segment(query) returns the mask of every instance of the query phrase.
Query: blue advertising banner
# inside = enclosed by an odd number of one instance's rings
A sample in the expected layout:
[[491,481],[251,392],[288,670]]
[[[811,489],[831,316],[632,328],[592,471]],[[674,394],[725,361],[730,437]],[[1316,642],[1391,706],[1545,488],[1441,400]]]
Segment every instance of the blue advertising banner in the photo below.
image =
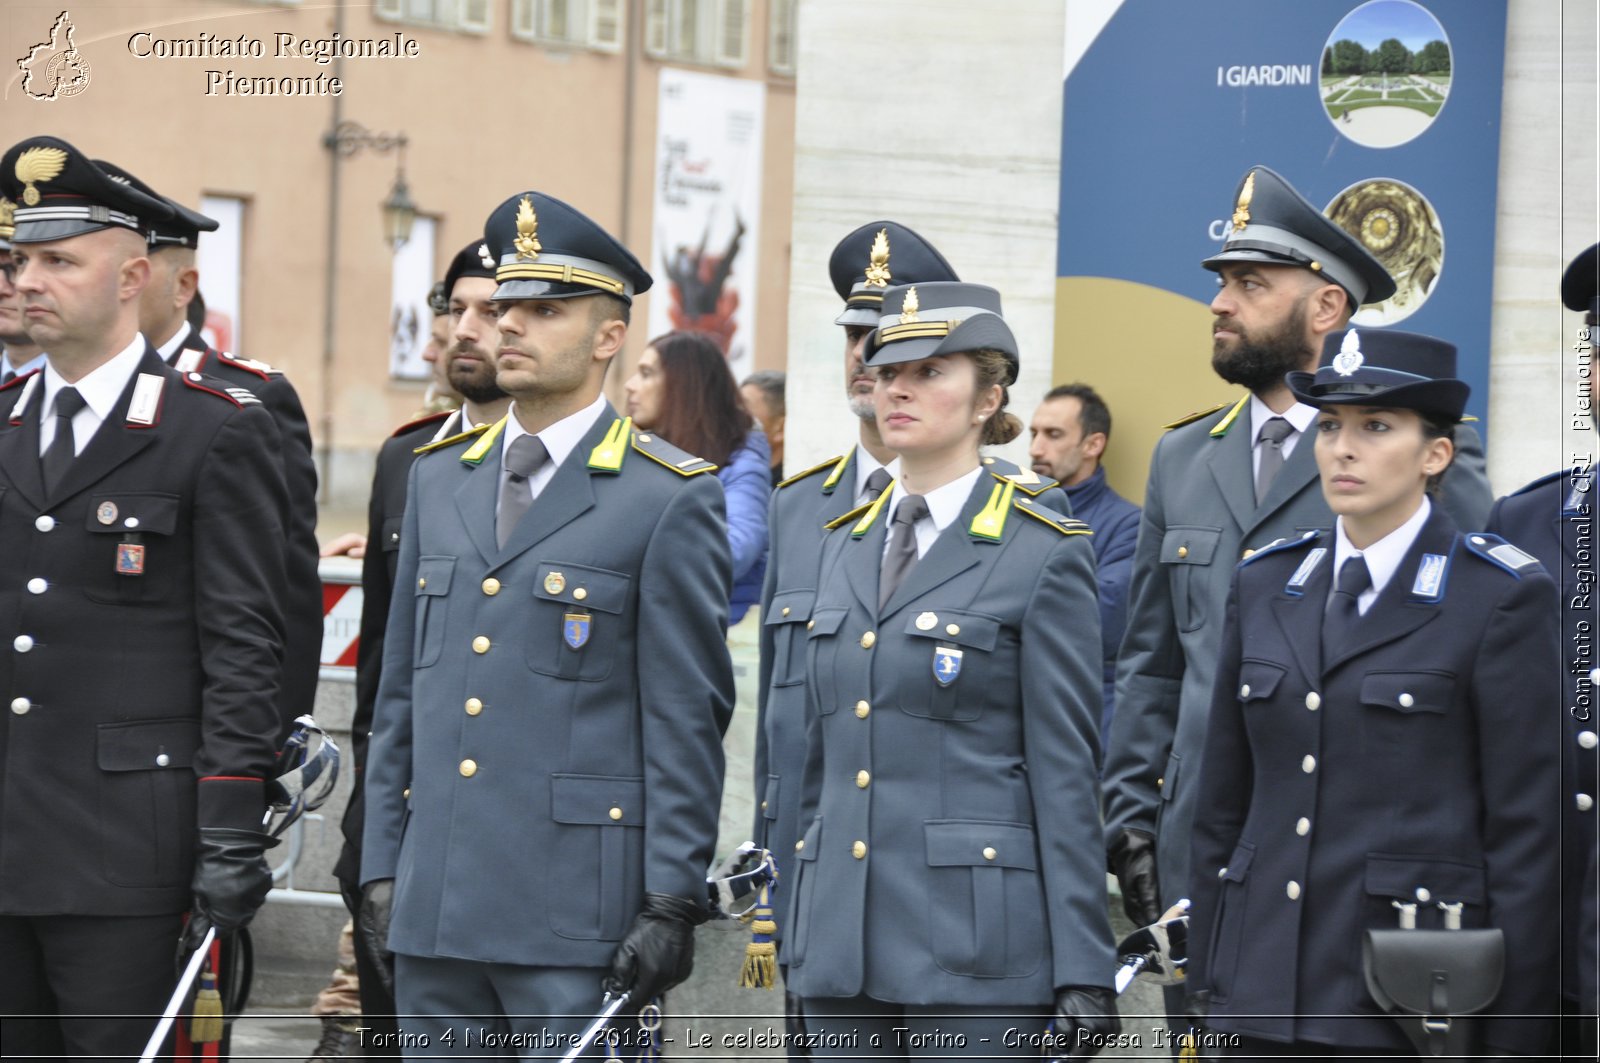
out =
[[[1057,366],[1069,377],[1094,371],[1131,401],[1134,374],[1148,407],[1150,374],[1173,362],[1212,402],[1227,397],[1226,385],[1205,378],[1210,341],[1204,305],[1212,298],[1216,277],[1198,265],[1225,239],[1237,183],[1254,163],[1271,166],[1366,244],[1399,282],[1396,296],[1357,315],[1358,326],[1392,325],[1449,339],[1460,347],[1460,372],[1473,388],[1468,412],[1481,418],[1487,410],[1489,329],[1506,14],[1505,0],[1187,0],[1123,0],[1065,79],[1058,282]],[[1127,351],[1160,343],[1162,361],[1104,362],[1108,344]],[[1150,408],[1169,419],[1195,407],[1178,398]]]

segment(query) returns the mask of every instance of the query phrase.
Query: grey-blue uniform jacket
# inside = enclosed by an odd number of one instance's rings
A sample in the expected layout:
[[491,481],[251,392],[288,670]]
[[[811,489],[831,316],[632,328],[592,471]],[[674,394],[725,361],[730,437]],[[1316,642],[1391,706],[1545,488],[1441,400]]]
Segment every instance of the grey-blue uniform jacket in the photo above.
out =
[[[1200,782],[1195,832],[1189,986],[1213,991],[1209,1024],[1218,1031],[1414,1054],[1401,1030],[1370,998],[1361,972],[1364,930],[1398,926],[1394,902],[1417,903],[1417,928],[1442,927],[1441,903],[1463,903],[1462,927],[1498,927],[1504,932],[1506,967],[1500,994],[1486,1015],[1549,1015],[1556,1000],[1560,705],[1552,582],[1535,559],[1483,533],[1464,533],[1437,507],[1343,649],[1322,660],[1321,635],[1335,558],[1331,532],[1263,552],[1238,568],[1228,610]],[[1496,1018],[1487,1025],[1490,1046],[1527,1055],[1543,1046],[1542,1021]]]
[[733,704],[731,666],[723,635],[731,575],[721,488],[708,465],[648,435],[631,434],[609,405],[546,485],[503,549],[496,545],[495,509],[502,474],[500,424],[424,455],[413,465],[367,774],[362,882],[395,878],[390,947],[404,954],[533,965],[603,966],[634,919],[646,890],[702,901],[716,833],[723,767],[721,736]]
[[[1259,506],[1255,501],[1248,395],[1236,404],[1174,428],[1159,441],[1152,459],[1134,563],[1126,633],[1118,657],[1115,713],[1107,746],[1105,793],[1108,842],[1126,827],[1155,835],[1163,907],[1188,895],[1190,829],[1195,817],[1194,797],[1228,588],[1236,562],[1276,539],[1330,526],[1334,520],[1320,489],[1312,433],[1299,440]],[[1456,458],[1444,480],[1443,506],[1462,527],[1482,527],[1492,503],[1477,431],[1463,424],[1456,429]]]
[[994,477],[981,476],[956,522],[944,529],[880,612],[877,595],[891,495],[835,527],[824,546],[816,604],[806,628],[808,740],[793,928],[787,941],[790,990],[808,998],[868,997],[901,1004],[1048,1006],[1057,986],[1110,984],[1113,957],[1108,924],[1096,771],[1100,691],[1100,647],[1092,550],[1085,525],[1053,513]]
[[[858,470],[853,449],[781,482],[769,505],[769,556],[763,595],[757,728],[754,773],[756,816],[753,840],[773,852],[780,868],[780,884],[774,895],[775,919],[780,940],[788,931],[793,896],[791,867],[795,841],[799,838],[798,811],[805,756],[805,625],[810,621],[817,594],[820,553],[828,524],[854,507]],[[1056,481],[1019,468],[1005,459],[985,458],[986,469],[1016,481],[1018,491],[1065,515],[1065,496]]]

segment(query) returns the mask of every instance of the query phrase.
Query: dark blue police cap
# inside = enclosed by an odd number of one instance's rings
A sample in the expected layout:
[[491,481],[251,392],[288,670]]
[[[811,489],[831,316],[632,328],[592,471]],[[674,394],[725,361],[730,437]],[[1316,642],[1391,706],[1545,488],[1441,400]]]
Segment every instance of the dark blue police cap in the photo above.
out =
[[112,227],[122,227],[148,238],[155,224],[172,219],[174,212],[169,202],[113,179],[68,142],[55,137],[38,136],[20,141],[0,156],[0,194],[16,202],[14,244],[45,242],[73,237]]
[[216,220],[186,207],[169,197],[163,196],[133,174],[106,160],[94,160],[95,164],[116,182],[128,185],[147,195],[165,202],[174,212],[172,218],[153,221],[147,231],[147,239],[152,250],[168,245],[197,248],[199,233],[216,231],[220,226]]
[[511,197],[493,211],[485,226],[485,241],[496,264],[495,278],[501,283],[492,297],[497,300],[558,299],[606,293],[631,304],[633,296],[647,291],[654,281],[637,258],[590,218],[561,200],[531,190]]
[[1286,374],[1286,382],[1297,400],[1312,406],[1341,405],[1402,408],[1460,419],[1471,391],[1468,383],[1456,378],[1457,347],[1445,341],[1424,335],[1391,329],[1350,329],[1326,335],[1321,362],[1315,374],[1299,371]]
[[1394,294],[1397,287],[1388,272],[1362,244],[1298,193],[1284,178],[1265,166],[1255,166],[1245,175],[1236,192],[1232,226],[1220,252],[1202,261],[1204,267],[1217,272],[1227,262],[1248,261],[1298,266],[1320,274],[1346,290],[1355,305],[1383,302]]
[[830,256],[829,269],[832,282],[841,299],[846,300],[846,309],[836,320],[835,324],[877,327],[882,312],[883,294],[890,285],[959,281],[959,277],[938,250],[916,232],[893,221],[881,220],[861,226],[842,239]]
[[463,277],[478,277],[494,279],[496,275],[496,263],[485,242],[476,239],[459,251],[452,260],[442,282],[442,295],[445,306],[444,312],[448,312],[448,303],[456,282]]
[[1561,290],[1563,303],[1568,309],[1581,312],[1590,310],[1595,300],[1600,297],[1600,256],[1600,244],[1595,244],[1579,254],[1570,262],[1563,275]]
[[879,326],[866,338],[864,358],[866,366],[879,366],[980,349],[995,349],[1005,355],[1011,369],[1004,384],[1014,383],[1020,366],[1016,340],[1001,315],[1000,292],[990,287],[962,282],[930,282],[889,288],[884,292]]

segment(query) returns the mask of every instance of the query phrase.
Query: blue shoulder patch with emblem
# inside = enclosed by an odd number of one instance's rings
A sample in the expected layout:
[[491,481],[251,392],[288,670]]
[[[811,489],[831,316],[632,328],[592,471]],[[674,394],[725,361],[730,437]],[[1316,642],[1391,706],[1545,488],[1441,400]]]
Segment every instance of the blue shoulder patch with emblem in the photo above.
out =
[[1487,532],[1472,532],[1463,535],[1466,546],[1471,553],[1503,569],[1519,579],[1525,575],[1544,570],[1538,559],[1498,536]]

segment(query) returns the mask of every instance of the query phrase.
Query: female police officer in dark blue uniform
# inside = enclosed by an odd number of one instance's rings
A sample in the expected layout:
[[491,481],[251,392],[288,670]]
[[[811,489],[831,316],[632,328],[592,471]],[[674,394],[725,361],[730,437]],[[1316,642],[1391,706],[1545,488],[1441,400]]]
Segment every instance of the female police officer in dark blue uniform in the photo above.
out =
[[1469,388],[1454,377],[1455,347],[1411,333],[1355,329],[1329,336],[1318,372],[1287,374],[1296,398],[1321,408],[1315,431],[1316,462],[1337,526],[1257,553],[1235,575],[1211,713],[1193,847],[1190,991],[1211,1030],[1239,1035],[1242,1054],[1311,1055],[1340,1051],[1416,1053],[1399,1025],[1380,1011],[1363,979],[1363,942],[1370,928],[1498,927],[1504,935],[1504,977],[1481,1030],[1487,1050],[1527,1054],[1543,1046],[1541,1020],[1510,1018],[1550,1013],[1555,996],[1560,714],[1552,583],[1535,559],[1492,535],[1460,532],[1425,490],[1452,460],[1451,428],[1461,417]]
[[824,546],[816,605],[808,625],[808,757],[801,805],[794,926],[786,942],[791,990],[803,997],[813,1054],[837,1057],[1037,1057],[1047,1021],[1077,1054],[1088,1054],[1117,1029],[1095,764],[1100,697],[1098,610],[1087,527],[1044,508],[980,464],[979,443],[1013,439],[1021,424],[1003,410],[1018,351],[992,288],[949,282],[888,289],[880,328],[868,338],[866,362],[877,370],[877,419],[885,441],[902,457],[901,479],[873,503],[836,520]]

